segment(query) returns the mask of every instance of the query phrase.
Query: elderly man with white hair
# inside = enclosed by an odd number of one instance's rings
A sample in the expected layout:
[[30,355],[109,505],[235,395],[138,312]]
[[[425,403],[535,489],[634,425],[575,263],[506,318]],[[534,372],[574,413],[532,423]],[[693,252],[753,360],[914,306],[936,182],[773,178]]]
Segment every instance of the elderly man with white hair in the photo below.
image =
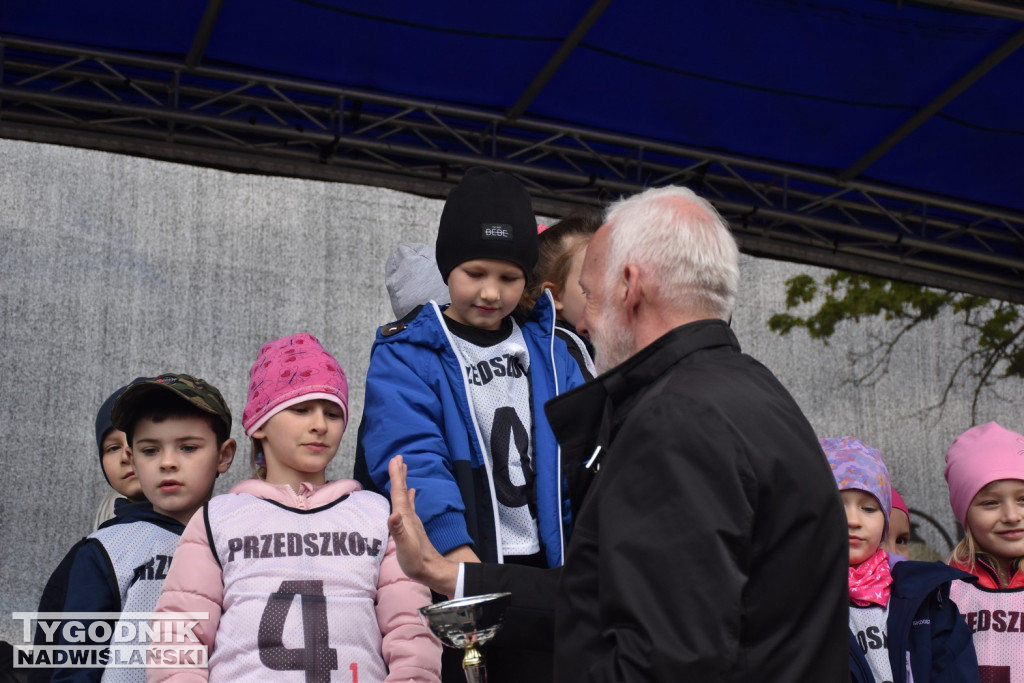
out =
[[545,571],[521,566],[451,563],[432,550],[414,514],[414,493],[406,491],[401,456],[391,462],[393,513],[390,523],[406,573],[448,596],[510,590],[514,593],[504,629],[505,647],[545,640],[555,652],[555,681],[740,681],[836,682],[849,680],[846,519],[814,431],[790,395],[766,367],[743,353],[729,325],[739,277],[737,244],[711,204],[682,187],[651,189],[612,205],[589,247],[580,278],[587,302],[579,329],[593,340],[601,376],[547,403],[546,412],[561,446],[565,476],[594,478],[578,510],[563,568]]

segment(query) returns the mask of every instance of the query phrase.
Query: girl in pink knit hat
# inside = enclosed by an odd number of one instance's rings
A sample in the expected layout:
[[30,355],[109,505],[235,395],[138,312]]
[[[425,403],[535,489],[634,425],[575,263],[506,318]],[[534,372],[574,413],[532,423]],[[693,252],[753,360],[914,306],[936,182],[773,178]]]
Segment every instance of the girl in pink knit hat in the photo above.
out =
[[947,452],[945,475],[949,488],[950,501],[954,514],[966,533],[951,555],[949,564],[975,575],[978,583],[957,582],[951,595],[972,630],[983,680],[1024,682],[1024,572],[1020,566],[1024,554],[1024,436],[992,422],[971,428],[957,437]]
[[252,440],[256,477],[239,483],[227,494],[213,498],[186,528],[156,611],[210,613],[192,630],[208,649],[209,669],[151,669],[150,681],[204,677],[235,681],[357,680],[362,682],[407,681],[434,683],[440,680],[440,644],[421,620],[417,609],[431,603],[429,590],[402,574],[387,527],[389,501],[348,479],[327,482],[326,469],[338,450],[348,419],[348,386],[342,366],[309,334],[297,334],[263,344],[252,368],[242,427]]

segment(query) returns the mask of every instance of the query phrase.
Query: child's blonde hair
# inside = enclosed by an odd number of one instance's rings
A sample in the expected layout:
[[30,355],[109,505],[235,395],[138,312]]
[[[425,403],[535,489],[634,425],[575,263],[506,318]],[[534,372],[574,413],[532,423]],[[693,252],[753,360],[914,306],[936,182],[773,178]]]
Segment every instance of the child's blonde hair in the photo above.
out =
[[965,530],[965,536],[957,544],[953,549],[948,558],[946,563],[953,564],[965,567],[968,571],[973,572],[976,565],[976,557],[980,554],[978,546],[969,528]]
[[[980,546],[974,537],[969,527],[964,527],[965,535],[957,544],[951,552],[947,560],[947,564],[954,564],[964,568],[969,572],[974,573],[979,558],[993,567],[999,566],[996,560]],[[1019,556],[1011,561],[1010,566],[1011,572],[1018,568],[1024,556]]]
[[250,442],[251,448],[250,461],[254,477],[261,480],[266,480],[267,474],[266,462],[263,456],[261,447],[258,439],[250,437]]

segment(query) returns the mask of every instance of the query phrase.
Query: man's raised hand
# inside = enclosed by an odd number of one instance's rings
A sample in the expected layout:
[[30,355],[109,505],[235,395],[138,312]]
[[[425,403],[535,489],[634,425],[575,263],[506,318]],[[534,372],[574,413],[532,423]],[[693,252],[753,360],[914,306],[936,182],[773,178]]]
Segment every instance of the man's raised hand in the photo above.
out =
[[450,597],[454,595],[459,571],[459,564],[446,559],[433,547],[415,510],[415,490],[407,487],[407,467],[401,454],[391,458],[388,466],[390,481],[392,512],[388,520],[389,530],[395,541],[399,563],[404,573],[411,578],[424,584],[436,592]]

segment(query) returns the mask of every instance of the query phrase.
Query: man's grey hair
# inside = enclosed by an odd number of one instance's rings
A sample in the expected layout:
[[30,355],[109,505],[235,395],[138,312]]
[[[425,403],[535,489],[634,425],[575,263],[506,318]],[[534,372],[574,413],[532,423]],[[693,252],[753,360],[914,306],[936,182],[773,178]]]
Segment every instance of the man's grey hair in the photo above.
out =
[[645,191],[614,203],[607,209],[605,221],[609,228],[607,283],[609,292],[618,281],[625,266],[631,262],[640,266],[648,276],[646,286],[653,287],[660,302],[676,310],[728,320],[732,312],[739,281],[738,248],[726,222],[709,202],[686,188],[671,186]]

